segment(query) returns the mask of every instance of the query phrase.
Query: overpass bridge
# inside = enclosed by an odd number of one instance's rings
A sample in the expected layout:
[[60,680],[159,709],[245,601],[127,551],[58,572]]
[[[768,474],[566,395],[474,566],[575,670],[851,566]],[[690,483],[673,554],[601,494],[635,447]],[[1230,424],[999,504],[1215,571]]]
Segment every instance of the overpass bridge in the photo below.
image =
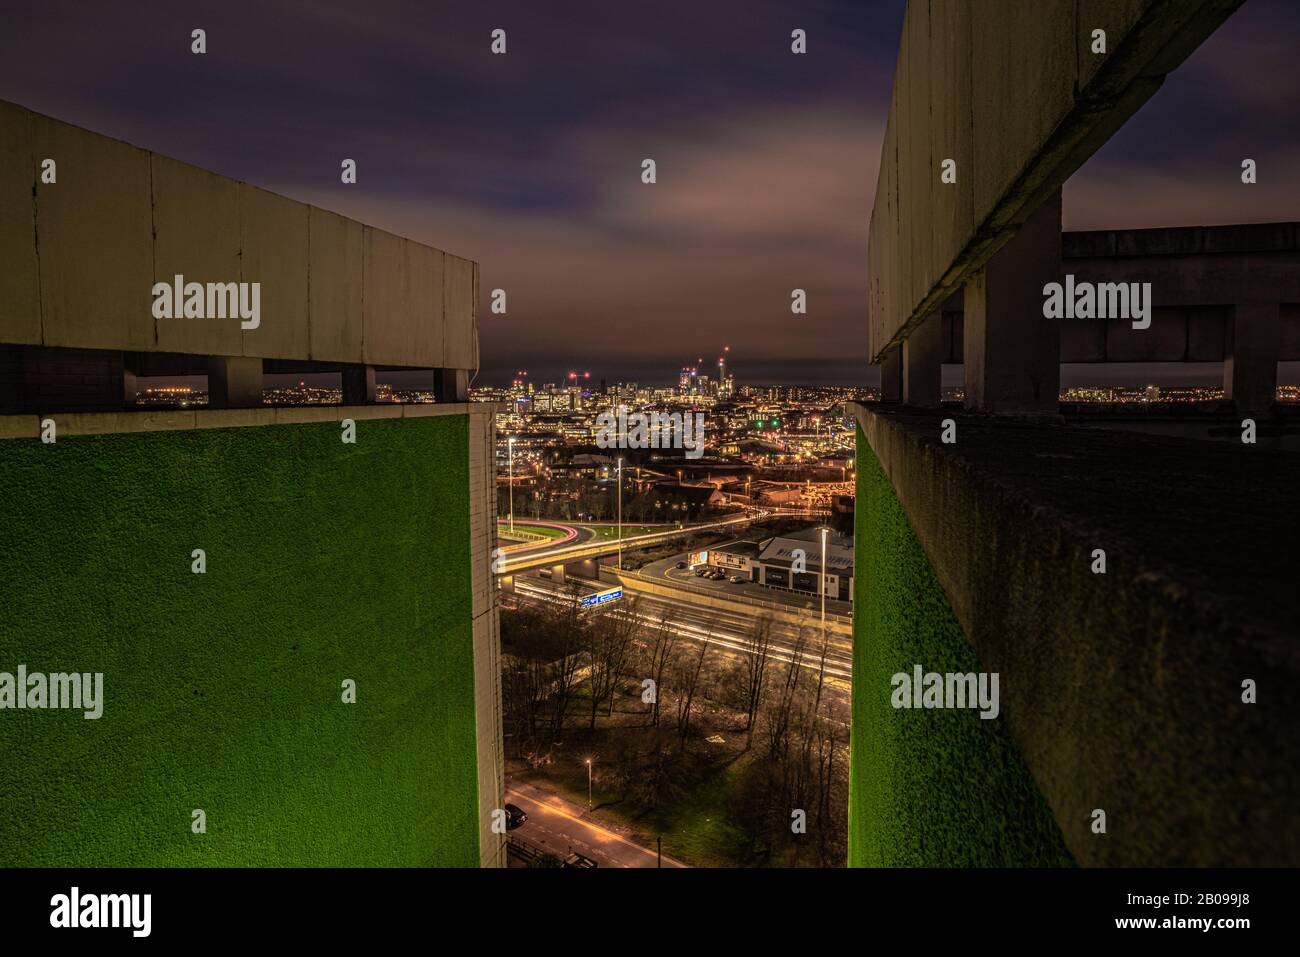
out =
[[559,569],[561,579],[567,565],[594,577],[591,573],[599,558],[617,553],[621,550],[674,541],[689,537],[703,531],[722,531],[739,530],[757,522],[770,519],[776,513],[764,511],[708,523],[698,524],[619,539],[600,539],[572,545],[517,548],[503,557],[502,576],[537,568]]

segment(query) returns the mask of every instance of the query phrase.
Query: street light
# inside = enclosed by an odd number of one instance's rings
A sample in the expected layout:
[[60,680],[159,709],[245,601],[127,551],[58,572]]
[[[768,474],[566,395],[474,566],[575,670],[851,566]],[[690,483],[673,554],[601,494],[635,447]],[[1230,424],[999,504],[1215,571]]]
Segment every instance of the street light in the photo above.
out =
[[825,604],[826,557],[828,528],[824,526],[820,528],[821,534],[820,584],[821,628],[823,645],[826,639]]
[[622,468],[623,460],[620,456],[617,461],[618,469],[618,489],[617,502],[618,500],[617,512],[618,530],[617,534],[618,540],[618,553],[617,566],[620,572],[622,569],[621,561],[622,553],[622,531],[621,508],[622,478]]
[[589,814],[592,810],[592,759],[587,757],[586,762],[588,773],[589,792],[588,807]]
[[508,466],[509,504],[509,529],[512,534],[514,530],[513,519],[513,454],[514,436],[508,437]]

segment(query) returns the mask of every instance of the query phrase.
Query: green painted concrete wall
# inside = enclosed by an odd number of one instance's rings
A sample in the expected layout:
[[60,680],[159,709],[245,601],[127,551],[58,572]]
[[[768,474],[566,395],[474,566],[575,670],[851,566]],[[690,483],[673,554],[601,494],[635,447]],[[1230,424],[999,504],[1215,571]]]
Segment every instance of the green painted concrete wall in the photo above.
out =
[[849,816],[849,866],[1061,866],[1073,864],[1055,821],[1001,719],[981,720],[978,710],[910,710],[893,708],[891,677],[919,665],[931,672],[978,672],[982,670],[883,470],[859,427],[857,434],[854,654]]
[[[341,443],[339,422],[60,438],[54,446],[31,440],[0,440],[0,670],[103,672],[105,705],[99,721],[68,711],[0,710],[0,865],[410,865],[477,866],[478,838],[471,606],[467,416],[359,421],[356,445]],[[191,573],[191,551],[206,549],[207,573]],[[191,811],[206,811],[207,834],[191,833]],[[341,683],[356,680],[357,702],[343,704]]]

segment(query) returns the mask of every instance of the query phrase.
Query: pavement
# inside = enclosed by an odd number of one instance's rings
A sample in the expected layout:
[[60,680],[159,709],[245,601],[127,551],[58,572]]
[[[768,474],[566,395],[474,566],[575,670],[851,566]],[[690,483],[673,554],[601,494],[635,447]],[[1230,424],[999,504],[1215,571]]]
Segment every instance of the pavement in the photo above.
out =
[[[518,805],[528,816],[528,820],[518,828],[511,830],[510,834],[553,853],[562,859],[573,850],[597,862],[599,867],[656,867],[656,850],[638,845],[621,834],[591,819],[585,807],[529,784],[519,782],[509,784],[505,790],[506,802]],[[685,869],[686,865],[664,854],[661,866]]]

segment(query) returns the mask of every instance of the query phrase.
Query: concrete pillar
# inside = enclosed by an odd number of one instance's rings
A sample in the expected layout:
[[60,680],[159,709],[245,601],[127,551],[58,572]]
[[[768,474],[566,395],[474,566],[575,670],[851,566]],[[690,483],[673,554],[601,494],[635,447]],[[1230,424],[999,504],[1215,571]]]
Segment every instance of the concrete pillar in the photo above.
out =
[[208,379],[209,407],[214,408],[254,408],[262,406],[262,359],[257,357],[210,357],[208,361]]
[[437,402],[458,403],[468,402],[469,398],[468,389],[468,371],[459,369],[436,369],[434,379],[434,394]]
[[904,341],[901,351],[902,383],[902,402],[913,406],[938,407],[941,400],[941,369],[944,351],[942,337],[942,316],[937,312],[927,317]]
[[889,350],[879,365],[881,372],[881,382],[880,397],[882,402],[897,402],[902,401],[902,349],[897,347]]
[[123,403],[128,409],[132,408],[136,405],[138,389],[137,377],[134,371],[124,366],[122,375],[123,389]]
[[374,366],[349,364],[343,366],[341,375],[342,383],[342,401],[344,405],[374,404],[376,395],[376,381]]
[[1244,303],[1233,306],[1231,339],[1223,367],[1225,398],[1233,400],[1240,412],[1263,413],[1269,411],[1276,398],[1277,370],[1281,341],[1280,303]]
[[1061,195],[1059,190],[1030,217],[1013,237],[965,284],[963,334],[965,405],[970,410],[1013,413],[1057,413],[1060,375],[1060,341],[1058,320],[1043,318],[1043,287],[1047,282],[1062,282],[1061,239]]

